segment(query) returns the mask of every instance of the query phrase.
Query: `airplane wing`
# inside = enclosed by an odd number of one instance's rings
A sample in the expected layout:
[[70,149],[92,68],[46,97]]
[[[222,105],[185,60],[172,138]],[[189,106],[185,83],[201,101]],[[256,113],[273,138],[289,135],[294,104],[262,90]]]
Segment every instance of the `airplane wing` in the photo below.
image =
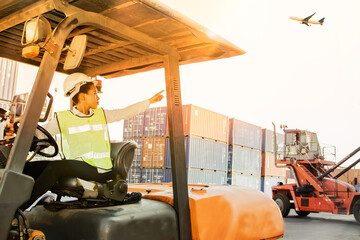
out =
[[316,12],[311,15],[303,19],[302,21],[306,21],[306,22],[316,13]]

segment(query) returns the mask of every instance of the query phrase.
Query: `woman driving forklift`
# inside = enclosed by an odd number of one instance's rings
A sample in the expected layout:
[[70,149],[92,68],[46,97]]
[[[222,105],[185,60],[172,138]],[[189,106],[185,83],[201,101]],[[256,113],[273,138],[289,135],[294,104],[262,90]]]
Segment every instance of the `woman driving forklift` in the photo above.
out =
[[52,136],[56,135],[60,135],[59,148],[59,154],[63,160],[57,161],[38,161],[28,162],[25,164],[24,173],[33,177],[35,182],[31,198],[20,208],[23,210],[28,208],[35,201],[45,193],[52,188],[56,181],[64,177],[77,177],[86,180],[91,180],[104,183],[114,177],[113,167],[110,155],[110,141],[107,127],[107,123],[111,123],[132,117],[148,109],[151,104],[161,101],[163,96],[161,91],[150,98],[122,109],[106,110],[98,108],[99,100],[96,84],[86,75],[82,73],[73,73],[66,78],[64,82],[64,92],[66,97],[70,97],[74,105],[73,109],[56,113],[56,117],[43,126]]

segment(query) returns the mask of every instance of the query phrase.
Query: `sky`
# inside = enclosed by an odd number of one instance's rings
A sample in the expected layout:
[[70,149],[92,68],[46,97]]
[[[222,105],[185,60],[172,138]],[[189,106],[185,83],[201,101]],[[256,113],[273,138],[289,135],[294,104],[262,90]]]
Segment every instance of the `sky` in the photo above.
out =
[[[180,74],[183,104],[191,104],[272,130],[272,121],[277,125],[277,131],[280,131],[280,124],[285,124],[290,128],[306,129],[317,133],[321,145],[327,148],[328,155],[335,152],[331,146],[336,146],[336,159],[340,160],[359,146],[358,135],[360,131],[360,97],[358,93],[360,88],[360,1],[354,0],[337,1],[333,0],[301,1],[285,0],[160,0],[165,4],[202,25],[246,51],[244,55],[225,59],[180,66]],[[160,90],[165,89],[164,71],[160,69],[149,72],[103,81],[103,89],[106,94],[100,94],[100,106],[108,109],[121,108],[133,103],[150,97]],[[54,110],[62,110],[68,108],[68,102],[63,98],[62,82],[66,75],[56,73],[50,91],[55,97]],[[36,76],[35,68],[21,64],[19,72],[19,81],[28,84],[18,84],[17,93],[27,92],[26,88]],[[314,25],[309,27],[288,18],[292,16],[304,18],[314,13],[312,20],[318,20],[325,17],[324,26]],[[110,125],[110,137],[119,140],[122,136],[122,122]],[[166,99],[153,106],[166,106]],[[360,158],[358,153],[353,160]],[[58,91],[55,95],[55,87]]]

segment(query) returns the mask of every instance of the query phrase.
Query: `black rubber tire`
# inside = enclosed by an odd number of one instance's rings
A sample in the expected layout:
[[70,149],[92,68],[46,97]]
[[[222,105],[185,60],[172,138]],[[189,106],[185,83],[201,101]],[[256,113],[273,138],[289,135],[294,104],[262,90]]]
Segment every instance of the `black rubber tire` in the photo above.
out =
[[353,207],[353,212],[355,220],[359,223],[360,223],[360,199],[358,199],[355,203]]
[[283,217],[285,217],[289,214],[290,208],[290,201],[286,194],[275,194],[273,198],[273,199],[278,206]]
[[296,213],[297,213],[299,217],[305,217],[309,215],[311,213],[308,211],[296,211]]

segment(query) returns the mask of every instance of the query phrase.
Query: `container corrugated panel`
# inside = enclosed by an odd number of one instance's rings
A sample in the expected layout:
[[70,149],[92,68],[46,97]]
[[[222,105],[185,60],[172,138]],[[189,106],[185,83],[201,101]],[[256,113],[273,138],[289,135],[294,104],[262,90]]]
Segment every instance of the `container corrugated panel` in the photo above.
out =
[[292,170],[288,168],[286,170],[286,179],[294,179],[294,174]]
[[144,135],[144,113],[143,113],[136,115],[129,119],[124,120],[123,138],[125,139],[128,138],[143,137]]
[[[171,183],[172,181],[172,174],[171,170],[172,172],[171,168],[165,168],[164,171],[164,182],[167,183]],[[187,174],[187,170],[186,168],[186,172]]]
[[165,107],[158,107],[154,108],[151,108],[145,111],[144,116],[144,137],[163,137],[166,135],[167,119],[167,108]]
[[165,181],[165,169],[153,168],[142,168],[141,171],[141,183],[164,183]]
[[192,169],[190,168],[188,172],[188,183],[191,184],[226,184],[227,182],[227,172],[225,171],[217,171],[198,169]]
[[141,183],[141,168],[137,167],[131,167],[128,175],[128,182],[129,184],[136,183]]
[[[195,137],[185,137],[185,146],[187,167],[193,168],[213,170],[227,171],[228,153],[228,145],[224,143],[211,140],[203,139]],[[171,168],[171,162],[170,151],[169,140],[167,137],[165,164],[165,168]]]
[[9,59],[0,58],[0,99],[9,101],[13,100],[14,94],[15,94],[17,78],[18,64],[16,61],[8,60]]
[[261,150],[261,127],[245,122],[233,118],[229,120],[229,144],[232,145],[238,145]]
[[[261,175],[267,177],[281,177],[286,178],[286,169],[289,169],[287,168],[280,168],[275,166],[275,156],[273,153],[267,152],[262,152],[262,164]],[[279,155],[277,155],[281,158],[283,156]]]
[[235,172],[233,172],[230,174],[231,178],[231,184],[234,185],[244,186],[252,188],[259,190],[261,189],[261,179],[260,175],[248,175],[250,174]]
[[263,192],[271,198],[272,198],[272,191],[271,187],[273,186],[277,186],[279,182],[286,184],[286,180],[285,178],[273,177],[263,177],[263,184],[264,182]]
[[183,111],[184,125],[184,129],[185,135],[201,137],[219,141],[226,143],[228,142],[228,117],[224,115],[207,110],[193,105],[185,105]]
[[261,171],[261,151],[256,149],[234,145],[234,146],[229,145],[229,158],[228,163],[229,171],[237,172],[241,172],[245,173],[250,174],[260,175]]
[[[225,143],[229,142],[228,141],[228,117],[224,115],[217,113],[192,105],[184,105],[182,114],[183,114],[184,135],[187,136],[197,137],[214,140]],[[167,130],[166,136],[169,136],[168,129]]]
[[[227,184],[227,171],[223,171],[207,170],[201,169],[191,168],[187,170],[188,180],[188,184]],[[165,169],[165,182],[171,182],[172,180],[172,174],[171,169]]]
[[[166,141],[165,162],[165,168],[171,168],[171,163],[170,146],[170,141],[168,137],[167,136]],[[189,148],[188,150],[189,142],[189,137],[184,137],[185,151],[186,168],[190,167],[189,166]]]
[[132,167],[141,167],[143,146],[143,140],[142,138],[134,137],[132,138],[127,138],[123,140],[126,141],[133,141],[137,143],[138,147],[135,152],[134,161],[133,159]]
[[[274,132],[270,130],[266,129],[262,129],[262,146],[261,150],[264,152],[274,152]],[[280,133],[277,133],[276,135],[277,147],[277,153],[282,154],[284,154],[284,143],[285,139],[284,138],[284,134]]]
[[164,137],[152,137],[150,138],[143,138],[143,142],[142,161],[141,166],[144,168],[164,168],[165,160],[165,152],[166,138]]

